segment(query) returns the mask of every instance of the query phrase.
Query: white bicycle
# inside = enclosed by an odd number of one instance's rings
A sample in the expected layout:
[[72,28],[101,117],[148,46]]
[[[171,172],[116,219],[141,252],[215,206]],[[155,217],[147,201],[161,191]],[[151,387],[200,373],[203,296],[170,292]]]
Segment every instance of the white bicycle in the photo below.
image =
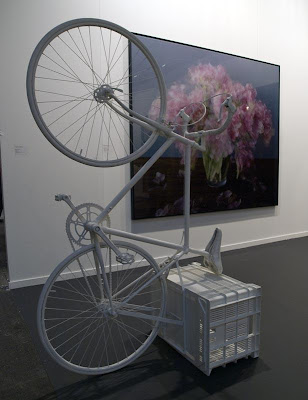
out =
[[[190,247],[189,238],[190,206],[190,168],[192,147],[205,152],[205,136],[222,133],[227,127],[235,111],[231,96],[226,94],[220,110],[227,109],[226,119],[219,128],[206,131],[193,129],[206,115],[206,103],[196,103],[180,109],[173,124],[165,124],[166,92],[164,81],[157,63],[143,44],[131,33],[121,27],[106,21],[95,19],[78,19],[61,24],[49,32],[38,44],[30,61],[27,78],[27,90],[30,107],[34,118],[41,131],[52,144],[65,155],[79,162],[96,167],[111,167],[129,163],[146,152],[160,136],[164,137],[164,142],[112,201],[104,208],[96,204],[88,203],[75,206],[68,195],[57,195],[55,200],[67,202],[71,210],[66,222],[66,228],[70,241],[80,247],[58,265],[45,283],[39,300],[37,318],[39,334],[47,351],[62,366],[78,373],[93,375],[111,372],[127,365],[143,353],[155,338],[162,323],[183,325],[184,321],[166,313],[167,290],[166,277],[171,267],[177,267],[180,274],[178,261],[187,253],[203,256],[205,266],[217,273],[222,273],[220,254],[221,232],[217,228],[204,252]],[[110,228],[109,213],[158,159],[177,139],[185,145],[185,193],[183,244],[175,244]],[[130,241],[142,242],[174,249],[174,254],[158,265],[151,255]],[[155,107],[156,119],[145,116],[150,107]],[[130,242],[112,240],[113,236],[128,238]],[[131,95],[132,84],[140,90],[134,90],[134,99]],[[137,110],[132,108],[137,104]]]

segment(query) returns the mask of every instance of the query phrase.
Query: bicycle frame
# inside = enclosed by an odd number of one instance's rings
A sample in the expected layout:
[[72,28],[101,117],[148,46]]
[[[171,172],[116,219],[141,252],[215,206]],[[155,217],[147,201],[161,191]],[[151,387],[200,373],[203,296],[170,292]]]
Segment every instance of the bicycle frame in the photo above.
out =
[[[152,316],[133,311],[121,310],[114,311],[112,295],[109,289],[105,268],[100,252],[98,237],[100,237],[114,252],[121,259],[123,255],[112,241],[107,235],[112,235],[176,250],[176,252],[173,256],[168,258],[168,262],[162,264],[159,272],[154,275],[123,301],[122,304],[127,304],[131,298],[135,296],[141,291],[148,286],[158,277],[162,275],[170,269],[175,263],[180,276],[180,271],[178,262],[181,257],[189,252],[198,255],[209,258],[209,251],[196,249],[190,247],[190,202],[191,156],[192,147],[205,152],[204,139],[206,134],[218,134],[224,131],[229,124],[235,111],[235,109],[230,96],[221,104],[228,108],[228,115],[226,120],[220,128],[207,131],[201,131],[189,133],[187,129],[190,118],[182,109],[178,115],[185,121],[182,126],[183,136],[179,135],[171,128],[161,123],[152,120],[137,113],[127,108],[113,93],[112,88],[110,88],[110,92],[105,102],[108,106],[131,122],[135,122],[144,127],[151,130],[154,134],[166,137],[166,141],[151,157],[146,163],[114,198],[109,203],[105,209],[100,213],[94,221],[87,223],[83,220],[85,228],[89,230],[91,234],[92,241],[95,245],[95,263],[98,276],[101,269],[103,276],[103,282],[109,303],[110,307],[110,313],[114,315],[119,314],[140,317],[147,319],[173,324],[182,325],[183,321],[168,318]],[[184,241],[183,245],[163,241],[145,236],[105,227],[99,225],[103,220],[145,174],[160,157],[176,140],[181,141],[185,146],[184,161],[185,159],[184,176],[184,196],[183,231]],[[109,100],[111,97],[129,114],[127,115],[118,110]],[[66,195],[65,200],[73,210],[75,207]],[[190,139],[195,139],[200,137],[201,145]],[[101,284],[101,299],[104,299],[103,287]]]

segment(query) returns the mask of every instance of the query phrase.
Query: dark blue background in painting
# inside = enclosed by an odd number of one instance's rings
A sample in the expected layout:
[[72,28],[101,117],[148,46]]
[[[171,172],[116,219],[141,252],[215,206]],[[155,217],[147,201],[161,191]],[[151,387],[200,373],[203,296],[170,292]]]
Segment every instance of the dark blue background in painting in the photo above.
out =
[[[136,35],[146,46],[152,54],[160,67],[165,80],[167,91],[173,82],[182,82],[184,83],[188,68],[199,63],[211,63],[213,66],[220,65],[224,66],[231,79],[244,85],[249,82],[257,91],[257,99],[261,100],[271,111],[274,134],[269,146],[264,145],[262,139],[259,140],[254,152],[255,158],[265,158],[278,159],[279,104],[279,66],[245,58],[196,47],[153,38]],[[138,80],[132,80],[132,88],[133,108],[142,113],[147,114],[152,102],[147,103],[146,99],[142,99],[138,100],[138,96],[133,94],[140,90],[144,90],[145,84],[144,78],[138,85]],[[132,76],[138,73],[136,66],[139,64],[138,55],[132,54],[131,62],[132,68]],[[173,145],[164,155],[164,157],[181,157]],[[162,144],[160,139],[155,144],[143,157],[151,156],[154,152]]]

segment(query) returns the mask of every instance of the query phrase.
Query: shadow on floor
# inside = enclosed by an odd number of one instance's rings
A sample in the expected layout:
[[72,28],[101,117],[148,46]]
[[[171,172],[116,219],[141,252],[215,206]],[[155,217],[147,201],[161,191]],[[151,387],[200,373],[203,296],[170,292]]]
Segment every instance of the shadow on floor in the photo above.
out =
[[244,359],[235,364],[230,364],[225,368],[219,368],[213,371],[209,378],[181,356],[160,338],[156,338],[149,351],[134,363],[122,370],[98,377],[91,377],[40,398],[40,400],[52,400],[56,399],[63,400],[77,399],[81,400],[118,399],[124,398],[129,399],[158,400],[188,398],[190,391],[194,392],[193,399],[199,392],[200,398],[204,399],[233,385],[249,379],[251,377],[268,370],[268,368],[261,359]]

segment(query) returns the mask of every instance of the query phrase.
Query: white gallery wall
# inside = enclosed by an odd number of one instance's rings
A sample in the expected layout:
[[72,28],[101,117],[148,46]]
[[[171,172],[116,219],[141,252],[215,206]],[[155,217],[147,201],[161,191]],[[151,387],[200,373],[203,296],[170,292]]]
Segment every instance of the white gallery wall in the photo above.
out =
[[[0,47],[1,51],[0,90],[1,105],[0,110],[1,151],[7,245],[10,281],[11,288],[42,283],[53,269],[71,250],[65,231],[65,219],[69,211],[67,204],[54,202],[54,194],[63,192],[72,195],[72,200],[77,204],[88,201],[106,205],[129,178],[129,168],[122,167],[99,169],[83,165],[67,158],[50,145],[40,132],[34,121],[27,102],[26,89],[26,74],[28,62],[36,45],[43,35],[55,26],[67,20],[82,17],[92,17],[110,20],[134,32],[190,44],[281,65],[280,113],[279,206],[255,209],[193,215],[191,237],[193,247],[203,249],[210,238],[215,227],[219,226],[223,232],[223,250],[243,247],[308,235],[308,165],[307,160],[308,138],[307,118],[308,112],[308,2],[304,0],[221,0],[217,2],[205,0],[193,0],[189,2],[180,0],[53,0],[3,0],[0,7]],[[129,194],[111,213],[112,227],[144,234],[164,240],[180,242],[182,235],[182,221],[180,217],[130,221],[130,198]],[[146,246],[157,259],[169,254],[168,249]]]

